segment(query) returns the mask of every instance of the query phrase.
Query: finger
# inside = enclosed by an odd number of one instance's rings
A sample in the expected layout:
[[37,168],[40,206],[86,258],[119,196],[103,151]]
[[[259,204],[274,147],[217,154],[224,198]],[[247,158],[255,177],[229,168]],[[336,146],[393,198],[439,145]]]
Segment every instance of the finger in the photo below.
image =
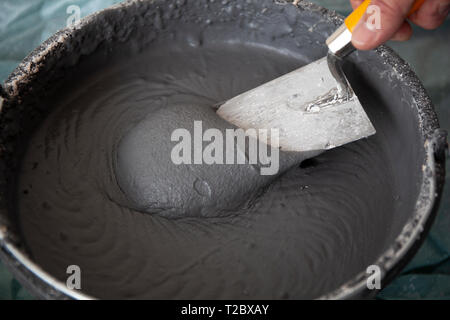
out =
[[406,20],[393,36],[390,40],[397,41],[406,41],[410,39],[412,35],[413,31],[410,25]]
[[353,9],[354,10],[361,5],[364,0],[350,0],[351,5]]
[[449,13],[450,9],[450,0],[426,0],[422,5],[419,10],[414,13],[408,17],[410,21],[419,26],[425,29],[434,29],[440,26],[445,20]]
[[377,47],[387,41],[396,34],[397,30],[402,26],[404,21],[414,2],[414,0],[372,0],[370,5],[368,8],[366,13],[353,31],[352,40],[353,45],[358,49],[363,50],[369,50]]

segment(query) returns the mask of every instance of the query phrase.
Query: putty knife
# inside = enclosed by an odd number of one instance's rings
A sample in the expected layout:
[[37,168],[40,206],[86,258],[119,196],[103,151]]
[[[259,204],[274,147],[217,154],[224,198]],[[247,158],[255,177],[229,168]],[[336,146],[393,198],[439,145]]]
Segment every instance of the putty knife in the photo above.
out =
[[[327,56],[321,59],[233,98],[221,105],[217,112],[222,118],[240,128],[245,129],[278,129],[279,141],[279,147],[285,151],[302,151],[327,150],[373,135],[376,131],[365,112],[358,98],[353,91],[344,74],[341,67],[341,59],[356,49],[351,45],[352,31],[363,16],[371,1],[366,0],[346,18],[345,23],[334,32],[326,41],[329,51]],[[424,0],[417,0],[413,6],[409,14],[419,9]]]

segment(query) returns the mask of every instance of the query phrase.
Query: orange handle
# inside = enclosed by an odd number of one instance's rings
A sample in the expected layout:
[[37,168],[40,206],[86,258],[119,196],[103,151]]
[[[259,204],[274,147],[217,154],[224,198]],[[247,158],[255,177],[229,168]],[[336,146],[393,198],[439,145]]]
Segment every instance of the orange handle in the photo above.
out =
[[[365,0],[362,4],[349,15],[345,20],[345,24],[350,32],[353,32],[354,29],[360,20],[363,16],[371,2],[371,0]],[[419,9],[425,1],[426,0],[416,0],[413,5],[409,13],[408,12],[408,16],[410,15]]]

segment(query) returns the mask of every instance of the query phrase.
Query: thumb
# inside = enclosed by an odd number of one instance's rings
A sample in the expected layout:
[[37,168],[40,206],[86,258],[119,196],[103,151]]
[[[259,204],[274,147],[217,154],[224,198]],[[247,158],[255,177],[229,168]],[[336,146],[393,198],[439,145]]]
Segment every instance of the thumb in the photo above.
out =
[[353,45],[358,49],[363,50],[368,50],[373,49],[384,43],[394,36],[399,29],[401,28],[415,0],[372,0],[366,12],[358,24],[353,31],[352,40]]

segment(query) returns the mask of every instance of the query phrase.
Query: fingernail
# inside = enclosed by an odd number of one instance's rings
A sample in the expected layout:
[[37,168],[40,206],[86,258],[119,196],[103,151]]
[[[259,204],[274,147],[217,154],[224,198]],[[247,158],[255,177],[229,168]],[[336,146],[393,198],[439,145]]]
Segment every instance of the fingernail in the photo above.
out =
[[376,39],[377,34],[377,30],[370,24],[365,23],[367,22],[361,21],[360,21],[355,28],[352,35],[352,42],[357,45],[361,47],[366,46],[371,43]]
[[447,16],[449,14],[450,8],[450,4],[440,4],[438,10],[440,15],[443,16]]

